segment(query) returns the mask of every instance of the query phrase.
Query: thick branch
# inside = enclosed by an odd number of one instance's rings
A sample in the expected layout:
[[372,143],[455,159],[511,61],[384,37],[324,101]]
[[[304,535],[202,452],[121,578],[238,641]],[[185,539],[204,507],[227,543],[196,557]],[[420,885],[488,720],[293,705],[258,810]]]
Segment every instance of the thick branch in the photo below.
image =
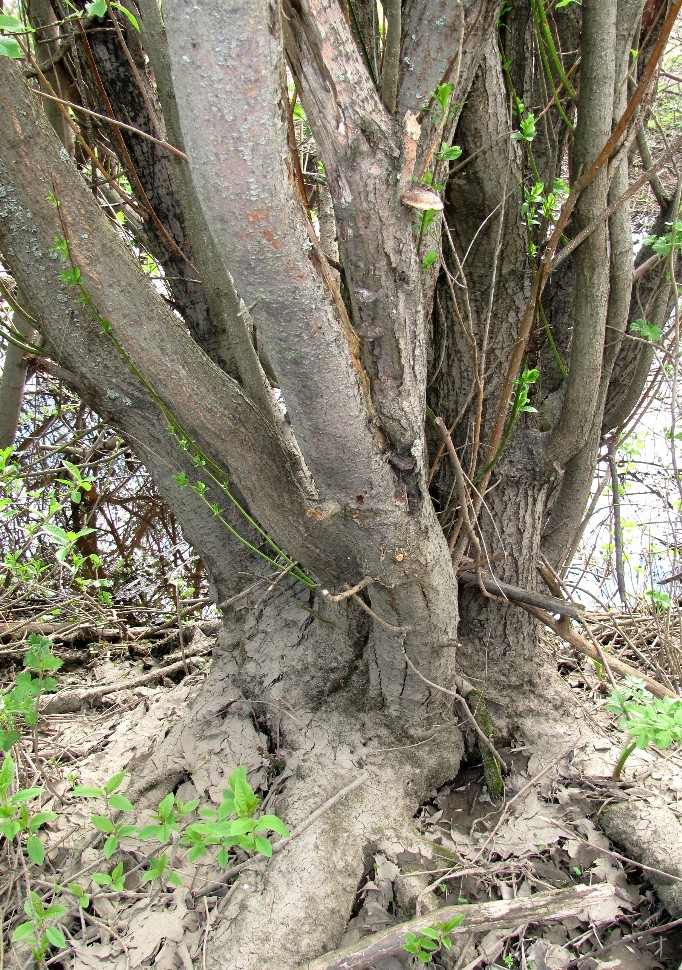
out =
[[[370,414],[353,332],[343,326],[333,293],[315,271],[304,213],[295,201],[285,161],[287,154],[286,126],[282,111],[285,95],[280,25],[269,4],[238,2],[228,8],[217,0],[191,8],[175,0],[164,5],[170,58],[183,137],[193,179],[207,224],[241,295],[249,307],[269,360],[278,378],[299,444],[321,494],[355,502],[355,495],[370,493],[377,479],[387,481],[388,470],[378,459],[378,444],[369,432]],[[187,57],[188,44],[194,56]]]
[[458,906],[447,906],[432,913],[389,928],[364,940],[362,949],[358,950],[356,945],[331,953],[302,965],[301,970],[364,970],[380,960],[400,952],[407,932],[417,933],[437,921],[444,922],[460,915],[465,917],[463,923],[451,932],[451,937],[472,933],[484,933],[494,929],[511,928],[524,924],[549,922],[570,917],[586,918],[593,906],[596,910],[617,894],[615,888],[607,884],[599,884],[591,887],[581,885],[567,889],[552,890],[517,899]]
[[[94,319],[89,319],[75,302],[79,293],[58,280],[62,264],[49,252],[55,238],[67,232],[74,262],[81,270],[82,284],[102,318],[110,322],[115,336],[139,373],[132,385],[152,387],[163,404],[208,456],[235,474],[256,517],[271,534],[279,536],[298,558],[323,570],[334,562],[328,553],[314,552],[317,542],[308,535],[327,529],[323,521],[314,527],[306,514],[309,507],[305,474],[297,465],[297,461],[238,385],[211,363],[141,272],[72,165],[59,154],[59,146],[14,65],[0,58],[0,109],[8,120],[8,129],[0,144],[0,247],[19,286],[29,295],[47,345],[47,352],[87,386],[96,361],[118,356]],[[91,384],[91,393],[99,396],[98,412],[122,423],[131,407],[101,376],[99,386]],[[149,454],[154,455],[156,434],[147,437]],[[50,204],[49,194],[58,191],[59,210]],[[335,540],[345,547],[342,537]]]
[[[595,418],[599,393],[609,294],[609,241],[607,228],[601,225],[578,250],[575,256],[575,297],[570,367],[563,408],[549,445],[552,460],[563,465],[584,446]],[[583,5],[582,56],[578,118],[573,155],[573,170],[579,177],[594,163],[611,134],[614,101],[617,0],[587,0]],[[578,230],[590,221],[593,213],[606,208],[608,193],[608,174],[604,166],[581,194],[575,209],[575,225]]]
[[[569,602],[559,598],[538,593],[480,574],[480,581],[487,592],[494,596],[500,596],[517,603],[532,605],[560,615],[579,619],[584,607]],[[458,574],[458,579],[465,584],[472,586],[479,586],[479,578],[476,573],[465,570]]]
[[398,451],[407,459],[413,447],[418,453],[423,433],[425,371],[424,313],[420,280],[421,270],[413,240],[412,223],[413,211],[400,202],[403,131],[383,106],[353,40],[352,33],[336,0],[306,0],[284,4],[287,52],[306,113],[310,121],[327,176],[334,203],[340,249],[352,310],[353,326],[362,342],[361,360],[369,375],[372,403],[382,427]]

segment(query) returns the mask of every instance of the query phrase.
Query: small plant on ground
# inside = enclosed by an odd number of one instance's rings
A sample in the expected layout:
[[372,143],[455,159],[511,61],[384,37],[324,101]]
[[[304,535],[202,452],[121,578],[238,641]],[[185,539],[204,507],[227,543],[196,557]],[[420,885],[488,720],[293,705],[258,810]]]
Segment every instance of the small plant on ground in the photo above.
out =
[[35,728],[38,716],[38,700],[42,694],[57,691],[58,682],[52,676],[46,676],[49,671],[57,671],[64,662],[53,655],[51,640],[39,634],[31,634],[28,639],[29,649],[24,658],[24,670],[16,675],[13,687],[0,694],[0,751],[8,751],[21,737],[19,729],[22,725]]
[[620,780],[625,762],[635,749],[645,750],[651,742],[659,749],[664,750],[682,741],[682,701],[670,697],[656,698],[646,689],[643,681],[636,677],[628,677],[622,689],[613,692],[605,708],[621,717],[619,726],[628,736],[613,773],[613,780]]
[[451,949],[452,943],[449,934],[464,921],[465,917],[462,913],[445,922],[437,922],[421,929],[417,933],[407,932],[403,946],[403,949],[412,954],[417,961],[423,963],[430,963],[435,955],[442,949]]

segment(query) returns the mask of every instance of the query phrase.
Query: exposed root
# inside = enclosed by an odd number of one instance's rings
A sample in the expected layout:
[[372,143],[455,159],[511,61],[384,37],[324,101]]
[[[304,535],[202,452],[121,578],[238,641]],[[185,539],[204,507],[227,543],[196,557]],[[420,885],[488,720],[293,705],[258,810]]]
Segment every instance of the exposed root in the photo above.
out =
[[[633,797],[624,802],[608,807],[601,817],[601,824],[607,835],[617,844],[624,847],[629,855],[648,868],[647,875],[669,913],[676,918],[682,918],[682,822],[669,808],[637,797]],[[652,869],[670,873],[673,879],[655,873]]]
[[[296,752],[291,759],[297,766],[285,786],[276,808],[291,828],[303,825],[303,831],[265,865],[257,862],[241,874],[226,900],[217,904],[212,921],[215,927],[207,944],[207,970],[229,967],[234,970],[288,970],[339,943],[348,922],[370,852],[379,846],[396,854],[423,846],[423,837],[414,832],[414,845],[406,844],[404,833],[410,830],[412,815],[437,775],[437,765],[441,763],[441,781],[456,768],[463,749],[456,735],[433,742],[428,751],[390,753],[366,766],[368,781],[306,826],[306,821],[316,807],[353,780],[362,759],[362,744],[330,744],[332,738],[349,735],[349,725],[329,712],[323,722],[309,727],[306,750]],[[263,947],[263,925],[267,926],[268,947]]]

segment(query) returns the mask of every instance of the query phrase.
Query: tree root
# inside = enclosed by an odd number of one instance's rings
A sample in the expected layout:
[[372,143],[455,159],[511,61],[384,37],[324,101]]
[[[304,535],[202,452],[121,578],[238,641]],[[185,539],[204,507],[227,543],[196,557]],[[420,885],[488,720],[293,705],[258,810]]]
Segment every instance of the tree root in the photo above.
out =
[[654,868],[670,874],[670,878],[647,871],[647,875],[654,886],[661,901],[672,916],[676,918],[682,917],[682,824],[677,816],[666,807],[634,797],[625,802],[608,807],[601,815],[601,824],[606,834],[616,843],[624,847],[630,856],[650,869]]

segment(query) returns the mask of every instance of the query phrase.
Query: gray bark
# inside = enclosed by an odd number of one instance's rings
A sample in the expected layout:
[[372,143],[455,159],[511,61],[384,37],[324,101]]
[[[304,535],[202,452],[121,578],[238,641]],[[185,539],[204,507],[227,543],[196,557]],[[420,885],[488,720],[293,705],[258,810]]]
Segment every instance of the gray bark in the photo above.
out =
[[[2,376],[0,380],[0,448],[6,448],[14,444],[19,421],[29,360],[28,351],[17,344],[8,343],[5,355]],[[35,330],[15,312],[13,316],[13,328],[29,345],[36,336]],[[17,296],[17,303],[22,306],[24,298],[20,292]]]

